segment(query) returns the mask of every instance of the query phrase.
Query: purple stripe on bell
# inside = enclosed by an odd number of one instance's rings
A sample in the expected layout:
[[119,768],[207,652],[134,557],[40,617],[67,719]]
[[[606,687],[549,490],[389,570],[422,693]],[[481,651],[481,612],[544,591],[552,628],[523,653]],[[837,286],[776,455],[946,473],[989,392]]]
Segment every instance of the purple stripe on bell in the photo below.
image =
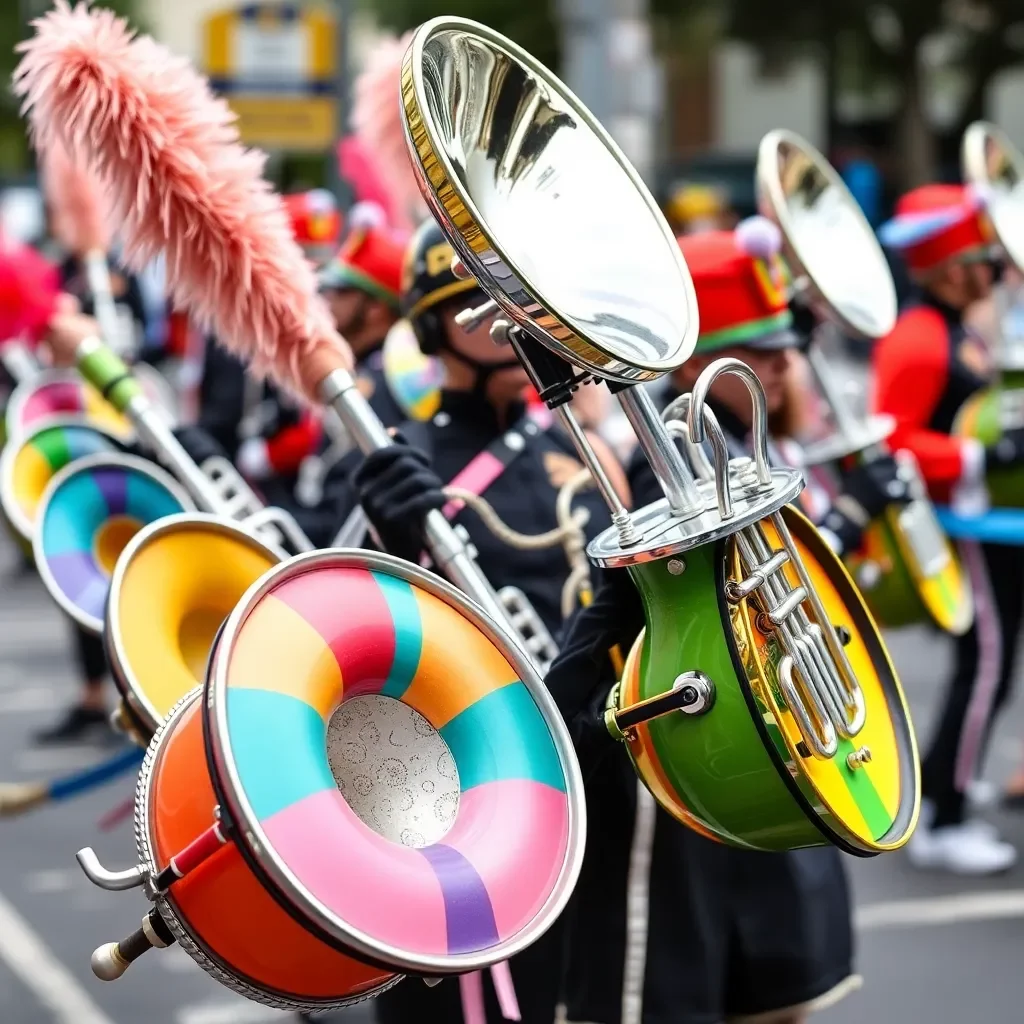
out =
[[92,475],[96,486],[103,496],[105,502],[111,514],[118,515],[125,514],[127,507],[127,474],[119,469],[96,469]]
[[107,592],[109,588],[108,582],[99,572],[91,555],[86,552],[68,552],[54,556],[48,560],[49,569],[60,589],[75,605],[96,618],[103,618]]
[[470,862],[454,849],[443,844],[434,844],[419,851],[430,863],[440,883],[445,904],[448,950],[452,954],[477,951],[497,944],[499,937],[489,896],[482,880]]

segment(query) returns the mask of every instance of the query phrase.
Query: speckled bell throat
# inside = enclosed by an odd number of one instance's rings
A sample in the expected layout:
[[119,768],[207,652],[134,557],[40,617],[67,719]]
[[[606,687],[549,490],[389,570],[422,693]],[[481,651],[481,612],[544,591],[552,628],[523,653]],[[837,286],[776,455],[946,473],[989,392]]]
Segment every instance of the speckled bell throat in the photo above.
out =
[[364,695],[345,700],[328,722],[327,741],[329,766],[339,789],[352,810],[370,828],[393,843],[418,849],[436,843],[452,828],[459,807],[460,779],[451,751],[437,730],[417,711],[396,699],[375,695]]

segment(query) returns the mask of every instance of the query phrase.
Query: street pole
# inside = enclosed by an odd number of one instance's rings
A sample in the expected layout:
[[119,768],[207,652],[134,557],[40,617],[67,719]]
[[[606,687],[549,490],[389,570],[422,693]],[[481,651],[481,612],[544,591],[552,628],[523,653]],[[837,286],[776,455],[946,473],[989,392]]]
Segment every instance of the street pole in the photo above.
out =
[[654,171],[656,124],[661,112],[661,75],[653,50],[647,0],[558,0],[557,12],[561,25],[563,57],[563,78],[614,138],[646,181]]
[[342,209],[347,210],[351,204],[351,190],[341,177],[336,145],[347,135],[351,100],[350,45],[351,20],[355,6],[352,0],[334,0],[336,23],[336,117],[335,140],[332,151],[328,156],[329,165],[328,176],[329,188],[336,197]]

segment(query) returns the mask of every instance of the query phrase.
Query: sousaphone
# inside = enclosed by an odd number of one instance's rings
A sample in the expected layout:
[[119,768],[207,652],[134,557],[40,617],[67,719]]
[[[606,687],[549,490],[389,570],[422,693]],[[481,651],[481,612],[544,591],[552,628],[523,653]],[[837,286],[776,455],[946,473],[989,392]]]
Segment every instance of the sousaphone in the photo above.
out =
[[[820,153],[794,132],[772,131],[759,144],[757,182],[760,206],[780,227],[796,300],[812,309],[819,322],[807,348],[807,358],[830,418],[830,432],[805,449],[808,465],[825,467],[840,491],[843,464],[872,461],[890,452],[886,442],[896,423],[888,416],[859,414],[851,408],[833,363],[839,333],[865,339],[879,339],[894,329],[897,313],[895,286],[880,244],[842,179]],[[846,561],[874,614],[883,625],[892,627],[928,621],[957,636],[967,631],[973,621],[973,598],[955,551],[939,523],[916,462],[910,452],[895,452],[898,471],[911,500],[892,504],[866,527],[860,551],[848,553]]]
[[[689,437],[715,446],[715,480],[697,481],[641,384],[672,372],[691,354],[698,334],[695,290],[674,236],[637,172],[587,109],[551,72],[503,36],[468,20],[445,17],[418,28],[402,66],[402,100],[409,145],[422,193],[466,268],[501,311],[491,337],[514,348],[541,397],[568,431],[610,509],[614,525],[589,545],[588,556],[598,565],[627,567],[643,598],[648,627],[637,641],[606,717],[611,731],[624,741],[640,776],[665,809],[698,832],[738,846],[774,850],[831,842],[862,856],[900,847],[917,821],[919,790],[916,746],[902,691],[877,629],[850,577],[810,523],[789,507],[804,485],[799,473],[767,464],[763,389],[747,366],[722,359],[701,375],[685,424]],[[664,499],[631,514],[623,507],[567,405],[575,389],[591,380],[605,381],[616,394],[665,493]],[[731,459],[706,403],[709,387],[723,373],[739,373],[753,394],[757,459]]]
[[[963,138],[961,159],[964,180],[979,190],[984,199],[988,222],[994,235],[1000,257],[1019,272],[1024,268],[1024,157],[1001,129],[987,122],[976,122],[969,126]],[[954,424],[954,434],[976,439],[986,446],[997,444],[1004,430],[1024,427],[1024,334],[1013,328],[1014,319],[1008,316],[1010,296],[1004,283],[992,292],[997,314],[997,342],[994,354],[995,378],[991,388],[972,396],[962,407]],[[973,536],[1013,543],[1024,543],[1024,517],[1007,511],[1024,507],[1024,469],[991,470],[986,481],[991,505],[1002,512],[986,518],[991,528],[996,522],[1016,522],[1015,532],[1001,531],[1002,536],[984,536],[984,524],[977,524]]]

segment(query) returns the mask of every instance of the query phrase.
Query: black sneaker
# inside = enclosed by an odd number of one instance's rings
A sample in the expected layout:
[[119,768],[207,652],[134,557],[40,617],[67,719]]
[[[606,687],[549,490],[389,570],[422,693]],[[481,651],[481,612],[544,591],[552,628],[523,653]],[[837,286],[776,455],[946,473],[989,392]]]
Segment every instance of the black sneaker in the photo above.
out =
[[107,712],[103,710],[94,709],[76,705],[69,709],[61,720],[51,727],[35,733],[34,740],[39,745],[70,743],[90,739],[108,741],[113,738],[117,738],[110,725]]

